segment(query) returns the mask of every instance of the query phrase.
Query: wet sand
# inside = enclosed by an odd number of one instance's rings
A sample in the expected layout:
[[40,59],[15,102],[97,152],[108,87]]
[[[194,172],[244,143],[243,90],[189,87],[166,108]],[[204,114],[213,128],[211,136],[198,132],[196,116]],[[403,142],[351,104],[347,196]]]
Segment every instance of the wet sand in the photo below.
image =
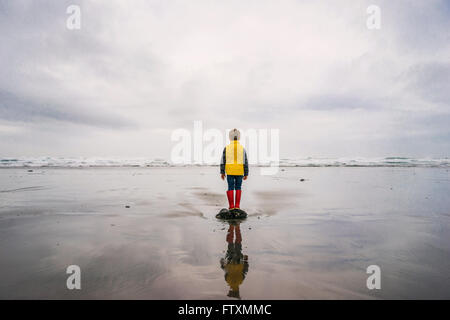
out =
[[[260,176],[257,168],[253,168],[249,180],[245,181],[241,205],[250,216],[237,226],[215,219],[215,214],[226,205],[225,186],[215,167],[194,167],[190,168],[87,168],[81,169],[35,168],[31,173],[24,169],[0,169],[0,299],[81,299],[232,299],[236,297],[244,299],[371,299],[450,298],[450,173],[448,168],[283,168],[276,176]],[[366,286],[366,267],[374,264],[381,267],[381,290],[368,290]],[[67,290],[66,285],[66,267],[77,264],[81,269],[81,290]]]

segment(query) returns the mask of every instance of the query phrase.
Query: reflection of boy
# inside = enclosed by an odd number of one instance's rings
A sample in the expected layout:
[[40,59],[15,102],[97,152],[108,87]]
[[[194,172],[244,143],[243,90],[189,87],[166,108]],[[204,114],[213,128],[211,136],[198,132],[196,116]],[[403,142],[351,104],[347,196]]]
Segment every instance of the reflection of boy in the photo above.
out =
[[[239,224],[235,225],[231,224],[230,225],[226,239],[228,243],[228,249],[225,258],[221,258],[221,267],[225,272],[225,279],[229,286],[230,290],[227,296],[236,298],[240,299],[239,291],[239,287],[242,283],[248,271],[248,257],[242,254],[242,241]],[[234,234],[236,234],[236,240],[237,241],[233,242]]]

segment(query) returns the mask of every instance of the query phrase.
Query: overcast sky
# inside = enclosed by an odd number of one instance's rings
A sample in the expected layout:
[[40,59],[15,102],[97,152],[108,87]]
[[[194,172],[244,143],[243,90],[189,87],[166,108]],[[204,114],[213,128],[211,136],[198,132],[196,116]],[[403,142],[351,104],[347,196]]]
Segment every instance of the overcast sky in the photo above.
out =
[[[332,156],[383,156],[444,157],[450,154],[450,4],[449,0],[405,1],[283,1],[246,0],[226,1],[143,1],[48,1],[0,0],[0,157],[37,156],[74,156],[169,157],[173,143],[170,139],[172,131],[177,128],[192,129],[194,120],[202,120],[205,128],[280,129],[280,157]],[[81,7],[81,30],[66,29],[66,9],[72,3]],[[381,30],[369,30],[366,26],[367,8],[371,3],[381,7]]]

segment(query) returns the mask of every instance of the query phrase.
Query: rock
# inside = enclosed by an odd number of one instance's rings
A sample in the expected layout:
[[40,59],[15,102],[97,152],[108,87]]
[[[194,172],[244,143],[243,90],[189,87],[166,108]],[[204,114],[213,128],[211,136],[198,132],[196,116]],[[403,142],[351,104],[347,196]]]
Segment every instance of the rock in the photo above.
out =
[[130,206],[128,205],[126,205],[125,208],[130,208]]
[[235,209],[229,210],[225,208],[224,208],[220,210],[220,211],[216,216],[216,218],[221,219],[229,219],[233,220],[234,219],[244,219],[247,217],[247,213],[244,211],[240,209]]
[[300,181],[303,182],[306,180],[303,178],[301,178]]
[[26,172],[32,172],[34,171],[30,169]]

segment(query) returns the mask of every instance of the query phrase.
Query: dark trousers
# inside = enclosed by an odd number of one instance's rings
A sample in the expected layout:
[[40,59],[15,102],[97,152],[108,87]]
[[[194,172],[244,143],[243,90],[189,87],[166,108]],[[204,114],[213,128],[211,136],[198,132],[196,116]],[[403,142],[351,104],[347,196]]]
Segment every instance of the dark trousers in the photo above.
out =
[[237,175],[227,175],[228,189],[229,190],[241,190],[242,180],[243,180],[243,176]]

